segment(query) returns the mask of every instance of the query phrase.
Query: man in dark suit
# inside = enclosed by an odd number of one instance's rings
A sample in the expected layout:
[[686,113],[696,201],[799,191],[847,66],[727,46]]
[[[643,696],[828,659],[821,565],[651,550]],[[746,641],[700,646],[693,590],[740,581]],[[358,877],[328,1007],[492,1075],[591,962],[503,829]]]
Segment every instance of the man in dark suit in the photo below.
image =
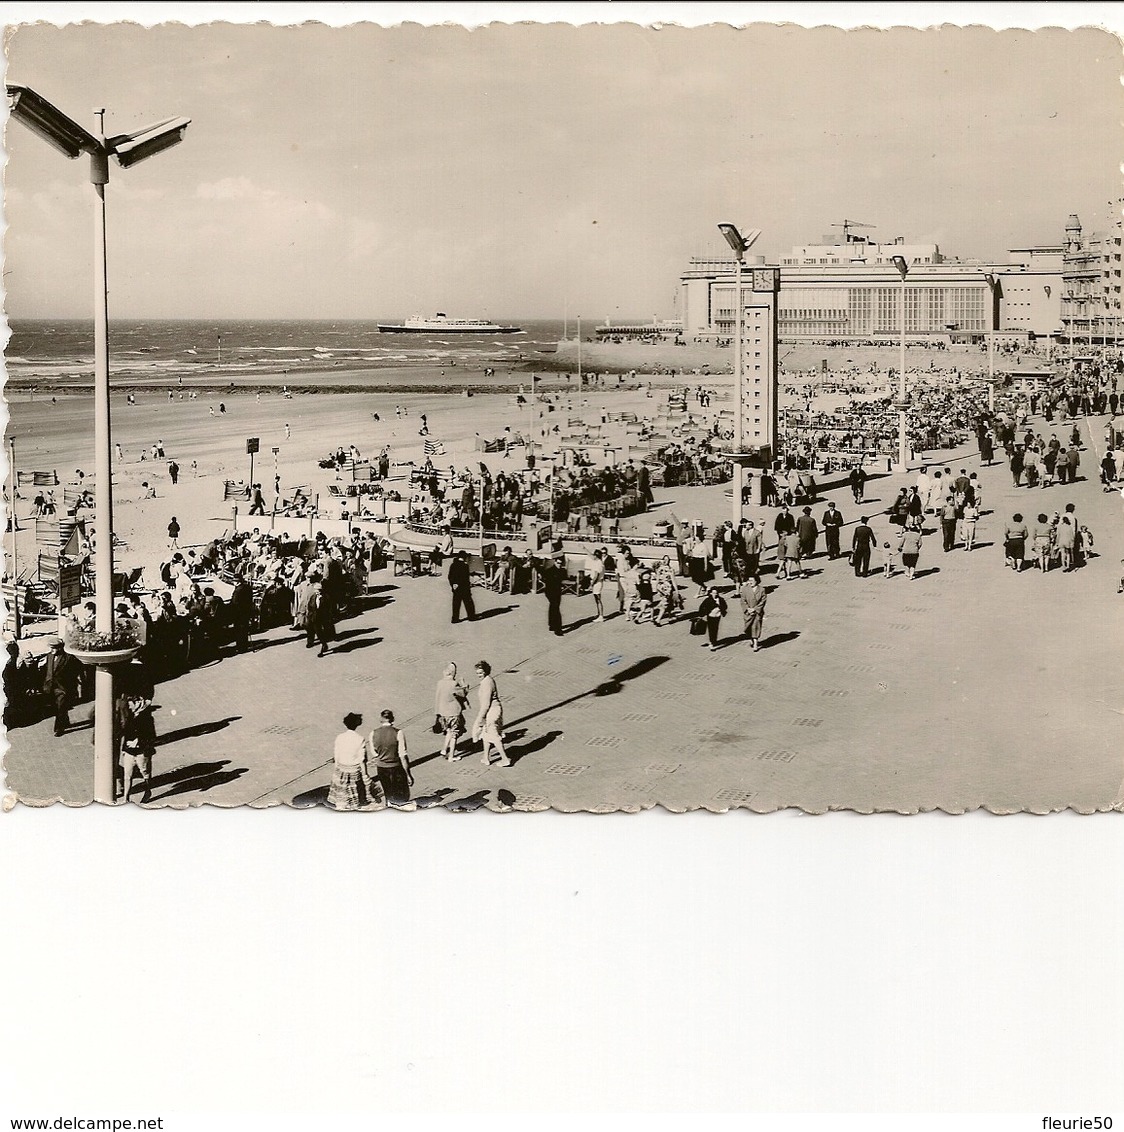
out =
[[462,606],[468,621],[475,620],[476,614],[471,593],[471,578],[467,553],[462,550],[456,552],[451,561],[447,577],[452,594],[452,612],[451,623],[455,624],[459,623]]
[[51,648],[46,662],[44,689],[54,707],[54,736],[59,737],[70,727],[69,708],[77,702],[81,667],[80,662],[64,651],[62,640],[56,637],[51,640]]
[[542,563],[541,572],[541,577],[545,595],[548,603],[548,630],[556,636],[562,636],[563,632],[561,612],[561,604],[564,576],[564,571],[560,563],[552,559],[547,559]]
[[830,502],[822,517],[821,524],[824,531],[829,560],[836,560],[840,555],[840,530],[844,522],[842,514],[836,507],[835,502]]
[[243,576],[235,585],[228,602],[228,612],[237,650],[242,653],[248,649],[251,624],[255,611],[252,583]]
[[852,560],[855,576],[864,578],[868,576],[872,548],[875,538],[874,532],[868,523],[868,519],[864,515],[856,527],[852,538]]

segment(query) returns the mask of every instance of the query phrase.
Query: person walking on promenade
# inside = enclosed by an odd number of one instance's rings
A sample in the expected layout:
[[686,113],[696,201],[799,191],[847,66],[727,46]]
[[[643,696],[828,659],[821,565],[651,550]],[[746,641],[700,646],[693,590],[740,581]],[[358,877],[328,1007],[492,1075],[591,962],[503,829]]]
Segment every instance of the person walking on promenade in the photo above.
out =
[[906,506],[906,512],[907,518],[906,525],[918,529],[922,527],[925,508],[918,489],[914,486],[910,491]]
[[548,559],[542,565],[541,577],[548,608],[548,631],[557,636],[563,636],[561,608],[562,593],[565,574],[558,560]]
[[343,811],[360,809],[383,801],[381,788],[371,782],[366,766],[368,751],[367,744],[359,730],[363,717],[358,713],[347,713],[343,720],[345,730],[336,737],[333,752],[333,773],[326,804],[337,810]]
[[[892,577],[894,573],[894,550],[889,541],[884,541],[882,545],[882,568],[884,578],[888,579]],[[876,562],[874,569],[876,574],[878,568]]]
[[1063,572],[1070,572],[1076,568],[1076,560],[1075,551],[1077,540],[1077,528],[1070,514],[1067,513],[1061,516],[1058,522],[1056,532],[1057,545],[1060,555]]
[[315,640],[319,640],[321,647],[317,657],[327,655],[329,642],[335,637],[334,610],[330,591],[326,589],[320,574],[310,574],[311,588],[307,598],[306,639],[306,647],[312,648]]
[[815,552],[819,533],[819,529],[811,512],[811,507],[805,506],[796,523],[801,559],[811,558]]
[[848,477],[849,483],[855,503],[857,504],[863,501],[865,490],[865,484],[868,478],[861,464],[856,464],[851,470]]
[[753,520],[748,520],[744,535],[744,550],[747,574],[755,574],[759,571],[764,539],[763,529],[756,526]]
[[596,613],[595,622],[604,622],[604,613],[602,597],[604,585],[604,552],[599,548],[594,551],[589,567],[589,575],[590,591],[594,601]]
[[743,615],[744,633],[749,639],[753,651],[758,651],[767,599],[767,594],[759,575],[753,574],[743,585],[739,594],[741,602]]
[[1104,492],[1111,492],[1117,476],[1117,472],[1115,454],[1113,449],[1110,444],[1101,462],[1101,480]]
[[121,743],[120,750],[123,784],[122,802],[127,803],[130,799],[134,776],[139,773],[144,786],[141,802],[146,803],[151,800],[152,762],[156,746],[156,736],[151,699],[146,697],[143,691],[138,688],[129,691],[118,699],[118,731]]
[[451,624],[459,624],[462,608],[468,621],[475,621],[476,615],[471,590],[471,577],[467,553],[462,550],[456,552],[451,561],[447,575],[452,597],[452,609]]
[[80,662],[64,650],[63,641],[55,636],[50,642],[50,651],[47,657],[43,688],[54,708],[54,736],[59,737],[70,727],[69,710],[78,700],[78,690],[81,677]]
[[442,678],[438,681],[435,694],[435,723],[440,729],[444,737],[442,751],[444,758],[450,762],[455,761],[457,742],[466,729],[464,714],[467,704],[468,690],[466,686],[457,680],[457,668],[455,663],[451,662],[445,668]]
[[395,726],[393,711],[385,709],[380,712],[380,726],[369,734],[367,742],[369,756],[373,761],[373,769],[388,803],[395,806],[407,805],[410,800],[410,788],[415,784],[409,761],[404,731]]
[[703,620],[705,624],[710,651],[716,651],[718,646],[718,636],[722,618],[726,615],[727,607],[725,599],[720,595],[715,587],[708,587],[697,612],[697,617]]
[[307,628],[309,616],[309,599],[313,591],[313,582],[308,576],[301,573],[298,580],[294,586],[291,610],[291,621],[293,629],[303,631]]
[[723,526],[719,528],[715,535],[715,542],[719,551],[723,572],[729,577],[732,571],[732,559],[737,540],[736,533],[731,520],[726,520]]
[[494,747],[499,756],[499,765],[504,768],[514,765],[505,750],[502,736],[503,712],[496,682],[491,673],[491,666],[487,661],[479,660],[475,669],[479,681],[478,690],[478,713],[472,731],[474,741],[481,741],[483,745],[482,762],[486,767],[492,764],[491,751]]
[[795,532],[780,534],[778,556],[781,560],[778,570],[778,576],[789,580],[798,575],[801,579],[805,577],[801,555],[801,544],[799,535]]
[[956,541],[956,531],[958,522],[957,507],[952,497],[947,497],[941,506],[940,517],[942,532],[943,549],[946,553],[954,549]]
[[868,518],[863,516],[853,532],[852,543],[852,563],[855,576],[864,578],[868,576],[872,548],[875,542],[875,535],[868,523]]
[[700,597],[705,593],[709,570],[709,553],[705,540],[700,536],[695,539],[689,551],[689,570],[691,579],[698,587],[698,593]]
[[778,538],[777,553],[778,560],[783,561],[783,541],[780,536],[796,532],[796,521],[790,511],[787,503],[783,503],[774,521],[774,531]]
[[1056,451],[1054,468],[1056,481],[1058,485],[1063,485],[1067,483],[1069,471],[1068,451],[1064,446],[1060,446]]
[[961,520],[963,533],[962,538],[964,551],[969,552],[974,548],[977,525],[980,513],[979,507],[975,499],[969,498],[964,505]]
[[260,482],[252,485],[252,502],[248,513],[251,517],[252,515],[265,515],[265,500]]
[[616,562],[617,584],[617,594],[619,613],[623,615],[627,614],[632,602],[634,595],[639,566],[630,549],[625,544],[618,545]]
[[888,510],[889,520],[892,525],[903,526],[907,523],[909,514],[909,493],[908,488],[902,487]]
[[835,502],[829,502],[827,508],[822,517],[821,522],[824,531],[827,550],[829,560],[834,560],[840,557],[840,530],[844,523],[843,517],[836,507]]
[[1032,550],[1038,567],[1042,573],[1049,572],[1050,559],[1054,533],[1053,525],[1045,513],[1039,513],[1032,534]]
[[1010,470],[1013,480],[1013,485],[1017,487],[1021,486],[1021,480],[1025,459],[1024,451],[1021,445],[1015,448],[1010,458]]
[[900,534],[898,549],[901,555],[902,563],[908,580],[914,580],[916,567],[918,562],[921,548],[922,538],[921,528],[905,527]]
[[1020,513],[1015,513],[1005,529],[1004,543],[1005,565],[1009,565],[1017,572],[1021,572],[1025,556],[1025,548],[1028,531]]
[[1066,454],[1067,470],[1067,482],[1072,483],[1077,481],[1080,462],[1080,453],[1078,444],[1072,443]]
[[181,532],[181,528],[177,520],[176,516],[172,516],[167,528],[169,543],[169,549],[174,550],[179,549],[178,538]]
[[1026,447],[1024,459],[1024,471],[1027,487],[1033,489],[1039,484],[1039,469],[1041,465],[1041,457],[1036,445],[1030,444]]

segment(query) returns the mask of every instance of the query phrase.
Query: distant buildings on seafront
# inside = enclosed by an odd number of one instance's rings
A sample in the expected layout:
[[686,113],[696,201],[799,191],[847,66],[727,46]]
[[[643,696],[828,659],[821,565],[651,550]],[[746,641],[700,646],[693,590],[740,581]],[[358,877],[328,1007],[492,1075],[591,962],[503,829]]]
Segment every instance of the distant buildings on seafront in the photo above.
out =
[[[1121,219],[1117,208],[1115,221],[1101,231],[1084,234],[1077,215],[1070,215],[1063,243],[1009,249],[1005,263],[988,263],[944,257],[936,244],[907,244],[902,237],[885,244],[845,229],[842,236],[825,236],[822,243],[797,246],[775,264],[782,272],[777,314],[779,337],[788,341],[896,341],[901,333],[899,302],[901,280],[893,258],[901,255],[910,265],[905,288],[906,340],[980,341],[994,329],[997,342],[1016,344],[1038,339],[1061,343],[1118,343],[1124,336],[1121,314]],[[731,258],[692,258],[679,278],[683,334],[689,338],[733,338],[735,326],[735,261]],[[746,259],[747,268],[765,263],[763,256]]]

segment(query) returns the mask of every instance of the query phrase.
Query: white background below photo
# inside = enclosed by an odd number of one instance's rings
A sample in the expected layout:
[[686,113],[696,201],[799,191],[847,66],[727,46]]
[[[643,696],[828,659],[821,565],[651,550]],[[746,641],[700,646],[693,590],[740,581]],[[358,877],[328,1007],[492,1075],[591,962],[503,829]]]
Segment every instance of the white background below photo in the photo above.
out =
[[[353,820],[318,811],[144,813],[57,807],[0,814],[0,1130],[19,1118],[164,1117],[167,1131],[372,1127],[388,1112],[646,1112],[755,1112],[754,1127],[948,1128],[948,1117],[784,1117],[783,1113],[956,1113],[957,1129],[1042,1129],[1042,1117],[1124,1117],[1124,861],[1120,815],[1034,817],[693,814],[590,815],[392,814]],[[46,4],[0,4],[6,24],[29,19],[380,19],[586,18],[687,21],[801,18],[808,22],[1012,22],[1124,24],[1117,5],[484,4],[379,5]]]

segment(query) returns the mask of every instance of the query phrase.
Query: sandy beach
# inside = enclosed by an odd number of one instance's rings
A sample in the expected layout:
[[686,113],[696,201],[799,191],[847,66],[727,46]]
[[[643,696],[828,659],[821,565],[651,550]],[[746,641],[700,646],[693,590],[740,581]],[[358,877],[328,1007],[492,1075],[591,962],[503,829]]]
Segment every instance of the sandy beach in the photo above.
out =
[[[421,415],[427,415],[430,440],[443,442],[446,454],[434,458],[439,467],[476,468],[481,459],[493,466],[524,466],[524,451],[486,455],[476,450],[476,435],[493,439],[508,430],[526,435],[532,427],[530,405],[519,406],[515,393],[453,394],[420,391],[425,386],[420,373],[418,392],[296,393],[288,399],[276,389],[260,394],[244,390],[223,394],[226,414],[218,413],[219,397],[169,401],[165,392],[137,392],[135,405],[128,405],[122,392],[113,395],[113,441],[121,445],[123,458],[114,462],[114,528],[126,546],[117,550],[116,569],[156,566],[168,552],[167,525],[174,515],[182,528],[181,545],[202,543],[232,527],[232,503],[223,503],[223,480],[249,480],[250,465],[245,440],[256,436],[260,442],[253,473],[271,503],[275,462],[285,496],[297,485],[309,485],[328,515],[339,514],[331,505],[328,486],[338,482],[333,471],[318,467],[319,461],[340,446],[356,445],[365,458],[390,445],[394,461],[424,463]],[[24,471],[55,469],[62,484],[76,482],[78,468],[93,478],[93,397],[77,393],[52,399],[19,394],[9,395],[9,436],[16,441],[16,467]],[[656,404],[639,389],[593,391],[580,398],[557,385],[557,412],[544,413],[542,427],[565,426],[567,412],[593,419],[601,410],[651,412]],[[18,553],[22,571],[35,551],[34,526],[29,519],[34,489],[24,486],[16,508],[21,520]],[[141,459],[141,453],[162,440],[164,460]],[[277,520],[278,530],[307,528],[308,520]],[[180,465],[179,484],[171,485],[166,464],[173,459]],[[239,526],[262,523],[245,515],[249,504],[240,505]],[[143,499],[145,480],[156,487],[156,499]]]

